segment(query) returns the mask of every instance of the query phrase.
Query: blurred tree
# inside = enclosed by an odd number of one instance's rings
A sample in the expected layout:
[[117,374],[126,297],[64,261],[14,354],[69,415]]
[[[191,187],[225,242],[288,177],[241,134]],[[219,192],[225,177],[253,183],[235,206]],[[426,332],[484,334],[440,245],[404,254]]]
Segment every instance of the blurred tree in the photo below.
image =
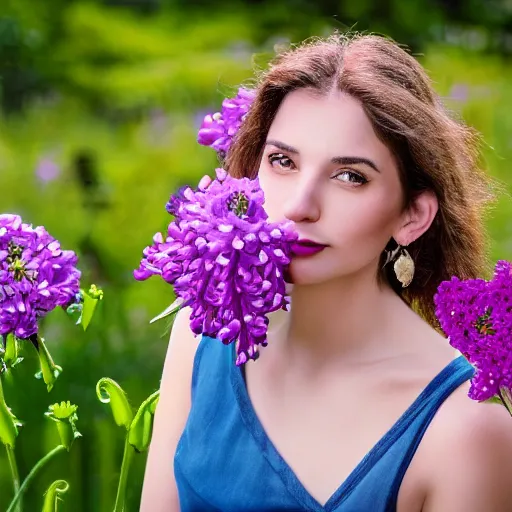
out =
[[[222,48],[226,53],[238,41],[244,40],[258,48],[277,38],[294,41],[331,30],[352,28],[390,34],[416,52],[423,51],[426,42],[436,40],[476,49],[507,54],[512,54],[512,2],[505,0],[324,0],[313,2],[302,0],[225,0],[212,11],[210,0],[53,0],[49,2],[35,2],[31,0],[5,0],[0,7],[0,71],[3,110],[7,112],[18,111],[32,96],[50,92],[70,92],[103,113],[120,107],[124,110],[164,103],[178,105],[191,97],[197,99],[198,77],[215,76],[214,69],[223,65]],[[170,83],[182,85],[173,88]]]
[[5,16],[0,19],[0,71],[1,103],[2,107],[5,112],[17,111],[22,107],[25,97],[40,91],[42,84],[41,77],[33,62],[33,53],[30,44],[30,37],[21,26],[19,19]]

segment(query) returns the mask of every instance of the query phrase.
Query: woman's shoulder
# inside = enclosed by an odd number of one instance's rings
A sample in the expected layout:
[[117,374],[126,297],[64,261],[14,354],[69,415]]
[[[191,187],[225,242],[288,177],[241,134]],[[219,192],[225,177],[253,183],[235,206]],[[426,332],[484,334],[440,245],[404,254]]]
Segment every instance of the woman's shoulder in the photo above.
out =
[[[166,359],[166,364],[170,358],[178,364],[172,366],[184,367],[178,363],[186,363],[183,371],[191,370],[193,361],[199,345],[201,338],[194,335],[190,328],[190,317],[191,311],[189,307],[179,310],[174,320],[171,331]],[[164,364],[164,374],[166,369]]]
[[142,495],[141,510],[163,510],[162,506],[169,510],[179,510],[176,486],[172,484],[174,480],[173,463],[161,455],[174,453],[188,416],[191,404],[190,391],[194,358],[197,350],[198,341],[189,328],[190,313],[189,309],[183,309],[177,314],[172,329],[162,374],[160,389],[160,397],[155,416],[151,443],[147,462]]
[[468,398],[469,383],[464,383],[446,401],[436,415],[424,439],[421,455],[426,470],[427,488],[427,497],[423,512],[449,510],[453,512],[501,511],[512,510],[512,419],[505,408],[497,404],[476,402]]
[[[190,329],[190,307],[179,311],[172,328],[167,357],[174,361],[173,368],[176,373],[176,367],[179,368],[177,377],[186,383],[193,400],[198,382],[206,382],[206,388],[210,385],[212,380],[218,380],[220,375],[228,374],[227,370],[234,362],[233,349],[217,339],[205,334],[195,335]],[[163,383],[166,375],[167,360],[164,368]]]

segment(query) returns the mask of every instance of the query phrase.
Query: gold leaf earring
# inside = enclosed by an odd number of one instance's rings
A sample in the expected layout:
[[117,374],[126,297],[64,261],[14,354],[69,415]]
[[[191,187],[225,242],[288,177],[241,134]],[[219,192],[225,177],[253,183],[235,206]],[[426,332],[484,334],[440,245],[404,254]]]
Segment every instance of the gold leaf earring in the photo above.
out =
[[413,279],[415,271],[415,265],[413,260],[406,248],[402,246],[399,246],[398,251],[399,255],[394,264],[394,271],[396,276],[398,280],[402,285],[403,288],[408,287],[411,283]]

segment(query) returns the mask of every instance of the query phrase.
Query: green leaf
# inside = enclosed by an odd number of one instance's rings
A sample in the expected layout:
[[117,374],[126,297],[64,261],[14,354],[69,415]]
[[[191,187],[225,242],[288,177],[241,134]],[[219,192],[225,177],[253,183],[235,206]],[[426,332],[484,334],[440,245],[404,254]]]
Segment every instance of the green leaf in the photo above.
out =
[[43,337],[37,336],[37,340],[34,346],[35,346],[39,357],[41,371],[35,374],[36,378],[40,379],[42,378],[47,386],[48,393],[52,390],[55,382],[61,373],[63,368],[55,364],[46,346]]
[[117,382],[109,378],[101,378],[96,385],[96,393],[99,400],[103,403],[110,403],[115,422],[118,426],[122,426],[128,430],[130,427],[133,417],[133,412],[129,404],[126,394]]
[[16,418],[7,405],[4,398],[2,383],[0,378],[0,442],[5,445],[14,448],[15,446],[16,438],[18,434],[18,427],[22,426],[22,423]]
[[141,404],[129,429],[128,438],[129,444],[134,447],[137,452],[142,452],[148,449],[151,440],[152,432],[153,420],[157,404],[159,399],[160,391],[157,391],[151,395]]
[[97,305],[98,301],[92,298],[88,295],[84,293],[84,301],[82,313],[81,318],[81,324],[84,330],[85,331],[89,325]]
[[150,324],[156,322],[156,321],[171,315],[177,312],[181,308],[184,301],[182,298],[178,298],[162,312],[158,315],[157,316],[150,320]]
[[504,405],[503,402],[498,395],[494,395],[494,396],[483,402],[488,403],[493,403],[497,404]]
[[79,322],[82,326],[85,332],[90,323],[96,308],[99,301],[103,299],[103,291],[92,284],[88,292],[83,292],[83,307],[81,315]]
[[57,480],[52,483],[49,487],[45,493],[45,497],[42,512],[57,512],[58,508],[58,502],[61,501],[60,496],[68,491],[70,485],[64,480]]
[[500,395],[505,406],[510,414],[512,415],[512,393],[510,389],[501,386],[500,391]]

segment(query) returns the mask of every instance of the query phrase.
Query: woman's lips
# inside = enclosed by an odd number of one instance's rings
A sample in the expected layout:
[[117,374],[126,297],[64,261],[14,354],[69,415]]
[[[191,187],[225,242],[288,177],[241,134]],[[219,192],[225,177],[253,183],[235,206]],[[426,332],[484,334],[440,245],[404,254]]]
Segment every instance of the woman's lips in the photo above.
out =
[[296,256],[303,257],[311,256],[320,252],[328,246],[321,244],[308,240],[304,239],[296,242],[292,244],[291,249],[292,254]]

